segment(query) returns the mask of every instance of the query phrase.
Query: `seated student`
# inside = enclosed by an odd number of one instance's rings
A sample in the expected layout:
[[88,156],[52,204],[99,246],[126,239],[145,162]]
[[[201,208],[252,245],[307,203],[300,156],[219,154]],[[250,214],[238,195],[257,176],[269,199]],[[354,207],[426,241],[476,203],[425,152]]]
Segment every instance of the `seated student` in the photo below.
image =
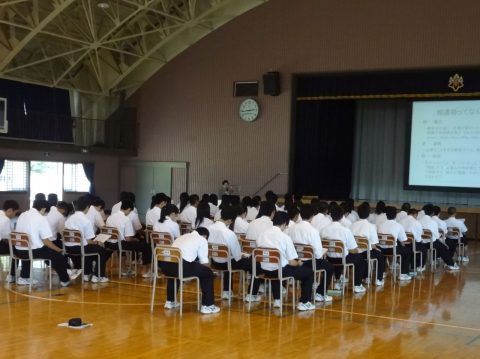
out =
[[52,234],[55,245],[60,248],[64,248],[61,241],[61,235],[63,231],[66,218],[68,215],[69,209],[67,203],[62,201],[58,202],[57,195],[51,192],[48,196],[48,201],[50,205],[50,210],[46,217],[51,229]]
[[378,227],[379,225],[387,220],[386,211],[386,204],[382,201],[378,201],[375,210],[374,214],[369,217],[370,221]]
[[[215,305],[214,298],[214,272],[209,268],[208,247],[209,230],[200,226],[198,229],[177,238],[172,245],[172,247],[179,248],[182,252],[182,259],[183,273],[184,277],[188,277],[195,276],[199,278],[202,295],[202,299],[201,314],[212,314],[220,312],[220,308]],[[175,292],[174,279],[168,279],[167,284],[167,300],[164,306],[165,309],[172,309],[180,305],[174,301],[175,297]],[[178,275],[178,264],[166,262],[159,262],[162,272],[166,275],[174,276]]]
[[[234,208],[230,207],[225,207],[222,211],[221,219],[217,221],[208,228],[209,232],[209,236],[208,243],[226,245],[229,249],[230,254],[232,258],[231,265],[233,270],[240,269],[252,274],[252,259],[249,257],[242,257],[241,248],[235,233],[228,228],[236,216],[236,212]],[[253,293],[251,298],[249,294],[244,300],[254,302],[262,300],[257,296],[260,282],[257,278],[253,284]],[[226,270],[228,268],[226,259],[220,258],[212,259],[212,267],[218,269]],[[227,274],[224,274],[223,280],[222,299],[229,299],[230,295],[229,290],[229,279]],[[259,266],[256,270],[260,270]]]
[[[446,221],[447,228],[452,228],[457,227],[460,231],[460,235],[461,241],[465,246],[465,256],[459,256],[458,259],[464,262],[468,262],[470,258],[466,255],[468,241],[467,243],[466,239],[465,234],[468,230],[463,220],[457,219],[456,216],[456,212],[457,212],[455,207],[449,207],[447,210],[449,217]],[[450,254],[452,258],[455,253],[458,243],[458,238],[454,238],[447,236],[446,241],[447,246],[448,244]]]
[[247,206],[247,213],[246,220],[250,222],[256,219],[258,214],[259,210],[260,203],[261,201],[259,196],[254,196],[251,200]]
[[[412,264],[417,267],[417,272],[423,272],[425,269],[425,265],[427,258],[427,250],[423,245],[419,245],[422,241],[422,237],[423,229],[421,224],[417,219],[418,212],[415,208],[408,209],[408,215],[402,219],[399,223],[404,229],[406,233],[412,233],[416,244],[416,251],[421,251],[421,257],[418,253],[416,256],[416,263]],[[413,251],[413,245],[407,243],[406,247]]]
[[411,208],[411,207],[410,203],[406,203],[408,202],[402,204],[401,211],[397,213],[396,217],[396,221],[400,223],[401,221],[402,220],[408,216],[408,213]]
[[[80,231],[82,235],[82,239],[84,247],[84,254],[97,253],[100,255],[100,263],[95,264],[99,267],[100,273],[100,277],[97,276],[98,272],[93,270],[93,263],[98,261],[98,256],[86,256],[84,260],[84,281],[88,282],[91,280],[94,284],[98,282],[103,283],[110,281],[106,276],[105,267],[108,260],[113,252],[104,248],[93,241],[95,234],[92,224],[86,216],[90,207],[90,203],[87,197],[80,197],[76,203],[76,212],[65,221],[65,228],[67,229]],[[68,242],[65,242],[65,249],[68,254],[77,254],[70,257],[72,260],[76,269],[81,269],[81,257],[77,255],[81,253],[81,249],[80,244]]]
[[[361,281],[367,277],[367,265],[362,256],[358,251],[358,247],[351,230],[343,226],[340,222],[343,216],[343,210],[337,205],[332,205],[330,208],[330,214],[332,219],[332,223],[324,227],[320,233],[321,239],[340,240],[344,244],[346,259],[346,263],[350,263],[354,264],[354,293],[364,293],[366,290]],[[338,253],[327,252],[329,262],[333,264],[342,264],[342,255]],[[335,267],[335,275],[337,279],[339,279],[343,269],[341,265]],[[338,281],[335,288],[339,289],[341,284]]]
[[167,204],[166,206],[162,208],[161,213],[160,219],[153,225],[153,231],[157,232],[161,232],[168,233],[172,236],[172,239],[177,239],[180,235],[180,229],[177,221],[179,210],[175,205],[171,204]]
[[208,198],[208,202],[210,207],[210,217],[213,218],[220,209],[218,207],[218,197],[216,194],[212,193],[213,194],[210,194]]
[[278,197],[273,191],[269,190],[265,193],[265,197],[266,201],[271,203],[274,204],[276,212],[277,211],[279,211],[279,206],[277,205]]
[[[407,248],[404,243],[407,239],[405,231],[401,225],[395,221],[397,211],[395,207],[391,206],[385,208],[387,220],[380,224],[377,228],[378,234],[385,234],[393,236],[395,240],[396,251],[401,257],[401,273],[399,277],[399,281],[406,281],[411,280],[410,271],[410,266],[413,254],[411,248]],[[393,255],[393,247],[388,245],[383,245],[379,244],[379,246],[384,255]]]
[[440,218],[439,216],[441,212],[441,208],[438,206],[433,206],[434,210],[432,218],[438,225],[439,230],[442,230],[445,236],[445,237],[441,237],[442,242],[445,242],[446,235],[448,230],[446,222],[441,219]]
[[301,222],[300,211],[298,207],[296,205],[292,204],[287,207],[285,212],[288,214],[289,218],[290,219],[286,229],[285,228],[285,233],[289,234],[289,232],[296,224]]
[[[119,240],[122,240],[122,249],[134,251],[142,254],[142,260],[143,270],[142,277],[149,278],[153,275],[150,271],[150,265],[152,256],[151,247],[145,241],[135,238],[135,231],[131,221],[128,217],[135,207],[131,201],[126,200],[122,201],[121,210],[109,216],[106,222],[107,226],[114,227],[118,229],[120,236]],[[105,247],[114,251],[118,251],[118,245],[117,240],[108,239],[105,243]]]
[[105,206],[105,202],[99,197],[93,197],[88,211],[86,215],[88,219],[89,219],[93,226],[94,232],[97,233],[97,232],[100,228],[105,227],[105,222],[103,218],[101,213]]
[[[63,254],[63,250],[52,243],[52,234],[50,226],[45,216],[49,212],[50,206],[48,202],[44,200],[34,200],[32,208],[20,215],[17,222],[16,231],[28,234],[32,249],[33,258],[50,259],[52,268],[58,273],[61,287],[65,287],[69,285],[72,280],[81,273],[77,272],[70,277],[68,273],[65,258]],[[22,262],[21,274],[16,283],[20,285],[26,285],[30,284],[30,280],[34,280],[30,278],[29,261],[26,260]],[[23,247],[16,246],[17,254],[21,259],[28,259],[28,251]]]
[[341,224],[347,228],[350,228],[352,224],[352,223],[347,217],[349,214],[348,209],[346,203],[342,202],[340,205],[344,213],[344,214],[341,220],[340,221]]
[[132,211],[128,214],[128,217],[132,223],[132,226],[136,232],[142,229],[142,225],[139,219],[137,208],[135,206],[135,194],[131,192],[122,192],[120,196],[120,202],[117,203],[112,207],[111,214],[115,214],[121,210],[121,205],[123,201],[128,201],[132,202],[134,207]]
[[[386,262],[385,257],[381,251],[377,246],[378,242],[378,238],[377,231],[376,227],[367,220],[370,214],[370,208],[368,204],[366,205],[359,205],[358,210],[359,220],[353,223],[350,229],[354,236],[361,236],[367,238],[369,244],[370,250],[370,257],[376,259],[378,264],[377,268],[377,277],[375,283],[376,286],[384,286],[384,281],[383,277],[385,269],[385,264]],[[367,260],[367,253],[367,251],[361,252],[363,259]]]
[[251,222],[246,233],[246,239],[257,240],[261,233],[273,226],[272,220],[275,214],[275,205],[269,202],[265,201],[261,202],[259,211],[256,219]]
[[[419,221],[422,225],[423,229],[430,230],[432,234],[432,238],[433,246],[436,250],[437,257],[443,258],[442,259],[449,270],[459,270],[458,265],[453,261],[452,256],[448,250],[445,244],[439,241],[440,236],[438,230],[438,224],[430,217],[434,214],[434,209],[432,204],[428,204],[423,207],[424,215]],[[430,248],[430,241],[427,239],[422,239],[422,243],[420,245],[429,250]]]
[[354,223],[360,219],[358,214],[355,210],[354,204],[354,200],[351,198],[350,198],[345,201],[346,210],[346,214],[348,214],[346,218],[347,219],[353,224]]
[[180,216],[181,222],[188,223],[192,224],[192,226],[194,225],[196,217],[197,217],[197,207],[199,203],[199,199],[198,195],[194,194],[191,194],[189,198],[189,202],[187,206],[180,212]]
[[[289,220],[288,214],[284,212],[276,212],[273,218],[273,226],[261,233],[256,241],[258,247],[270,248],[279,250],[281,257],[282,277],[292,276],[301,282],[301,294],[297,308],[299,311],[315,310],[315,306],[311,302],[314,277],[312,269],[302,265],[302,261],[298,259],[298,255],[290,237],[283,232]],[[265,275],[273,277],[278,275],[278,264],[274,263],[265,263],[261,262],[261,268]],[[278,280],[274,280],[271,285],[274,299],[274,307],[280,307],[280,284]],[[275,206],[270,201],[270,205]]]
[[193,223],[192,224],[192,228],[195,229],[201,227],[207,228],[207,229],[214,223],[210,218],[210,207],[207,201],[200,201],[198,204],[196,211],[196,217]]
[[[8,242],[12,228],[12,219],[18,215],[19,209],[19,205],[16,201],[12,200],[6,200],[3,205],[3,210],[0,211],[0,254],[5,255],[10,255],[9,242]],[[12,259],[10,274],[7,275],[6,281],[9,283],[13,283],[15,280],[16,263]]]
[[237,215],[235,219],[233,228],[234,232],[240,234],[244,234],[247,232],[249,224],[246,220],[247,211],[246,207],[242,205],[239,205],[235,207],[235,208]]
[[[322,245],[319,232],[310,224],[314,216],[314,211],[312,205],[306,204],[302,206],[300,213],[303,220],[291,228],[287,233],[291,238],[294,244],[301,244],[313,246],[316,264],[316,269],[318,270],[322,269],[326,271],[326,276],[322,275],[321,280],[316,290],[315,301],[326,301],[324,302],[332,301],[332,297],[326,294],[324,290],[325,286],[325,279],[327,284],[331,283],[331,281],[334,271],[334,267],[326,260],[322,258]],[[312,269],[312,260],[304,261],[304,265]]]
[[179,204],[178,202],[177,206],[179,209],[180,214],[188,204],[190,195],[186,192],[182,192],[180,195],[179,200]]
[[152,201],[150,209],[147,211],[146,216],[146,225],[149,226],[153,226],[159,221],[161,214],[161,209],[164,208],[168,201],[168,197],[163,193],[157,193],[152,197]]
[[327,202],[321,201],[316,205],[315,211],[318,211],[313,218],[311,223],[315,229],[316,228],[321,234],[321,230],[326,226],[332,223],[331,217],[327,215],[329,206]]

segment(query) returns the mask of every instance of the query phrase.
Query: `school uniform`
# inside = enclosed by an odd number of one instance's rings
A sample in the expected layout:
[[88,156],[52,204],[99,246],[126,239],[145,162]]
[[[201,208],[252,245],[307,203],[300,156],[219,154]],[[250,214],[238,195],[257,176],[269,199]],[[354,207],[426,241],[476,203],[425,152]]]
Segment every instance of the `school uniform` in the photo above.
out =
[[447,233],[448,230],[446,222],[442,220],[437,216],[433,216],[431,217],[438,225],[439,230],[443,230],[443,232],[445,235],[445,237],[440,236],[440,240],[444,243]]
[[[134,207],[134,209],[129,213],[128,217],[132,223],[133,228],[137,231],[141,229],[142,227],[141,223],[139,219],[138,212],[136,207]],[[121,206],[122,202],[120,201],[113,206],[111,211],[111,215],[112,215],[121,211]]]
[[[12,228],[12,222],[10,218],[8,218],[3,210],[0,210],[0,254],[5,255],[10,255],[9,243],[8,242]],[[12,260],[10,274],[13,277],[15,277],[16,265],[15,261]]]
[[[399,245],[398,246],[397,241],[401,242],[405,242],[407,238],[404,228],[398,223],[394,220],[386,220],[377,227],[378,234],[386,234],[394,236],[396,249],[397,254],[401,256],[401,274],[406,274],[408,275],[410,271],[410,267],[413,255],[412,249],[405,246]],[[387,245],[379,245],[384,255],[393,255],[393,246]]]
[[354,223],[360,220],[360,219],[357,212],[354,210],[352,210],[348,215],[346,218],[353,224]]
[[[350,253],[349,251],[358,248],[351,229],[344,227],[340,222],[336,221],[324,227],[320,233],[321,238],[324,239],[340,240],[344,244],[344,248],[346,257],[346,263],[350,263],[354,264],[354,273],[355,281],[354,285],[358,286],[362,285],[362,280],[366,278],[367,270],[367,265],[360,253]],[[342,254],[339,253],[327,252],[327,257],[332,264],[342,264]],[[338,279],[343,270],[342,266],[334,266],[336,278]]]
[[181,222],[188,223],[194,225],[196,217],[197,217],[197,209],[196,207],[189,204],[183,209],[183,210],[180,215]]
[[250,222],[251,221],[255,220],[258,214],[258,210],[259,211],[257,207],[253,207],[247,206],[247,211],[246,220]]
[[378,214],[375,216],[375,220],[374,224],[375,224],[377,228],[383,223],[387,221],[387,218],[386,213],[380,213],[382,214]]
[[145,221],[147,226],[152,226],[159,221],[161,214],[161,208],[157,206],[154,206],[154,207],[147,210],[146,217],[146,221]]
[[[96,264],[99,266],[100,273],[100,277],[106,277],[105,269],[107,260],[108,260],[113,252],[97,244],[91,244],[87,241],[95,238],[95,234],[92,223],[82,211],[77,211],[67,219],[65,223],[65,228],[80,231],[82,235],[82,240],[85,254],[98,253],[100,256],[100,262]],[[75,269],[81,269],[81,257],[78,255],[81,254],[81,245],[77,243],[65,242],[65,249],[67,253],[76,255],[71,256]],[[99,272],[93,272],[93,263],[98,261],[98,256],[86,256],[84,262],[84,275],[88,276],[92,274],[95,275]]]
[[[372,245],[377,245],[379,241],[378,240],[377,230],[375,225],[371,224],[367,219],[360,219],[360,220],[352,224],[351,228],[350,228],[354,236],[361,236],[367,238],[370,251],[370,257],[376,259],[378,266],[377,276],[377,280],[383,281],[383,276],[385,269],[386,259],[381,250],[377,249],[372,249]],[[367,261],[367,251],[361,251],[362,258]]]
[[258,238],[264,231],[273,227],[273,223],[269,216],[263,216],[261,217],[256,219],[251,222],[246,233],[246,239],[255,240],[259,239]]
[[[278,226],[272,226],[261,233],[256,241],[258,247],[270,248],[279,250],[281,258],[280,263],[283,277],[293,276],[296,280],[300,280],[301,284],[301,296],[299,300],[302,303],[310,302],[312,298],[312,290],[314,279],[314,275],[312,269],[305,266],[292,266],[288,264],[290,260],[298,259],[298,255],[290,237],[281,231]],[[261,262],[261,267],[266,276],[275,277],[278,275],[279,264],[275,263],[265,263]],[[274,280],[271,285],[274,299],[276,300],[280,299],[280,281]]]
[[218,213],[217,211],[213,217],[213,221],[215,222],[221,219],[221,210],[218,211]]
[[94,206],[90,206],[86,216],[92,224],[94,232],[94,233],[98,233],[97,232],[100,228],[105,227],[105,222],[102,216],[102,215]]
[[350,220],[348,220],[345,216],[341,218],[340,222],[344,227],[349,228],[351,227],[352,223]]
[[[419,221],[421,224],[423,229],[427,229],[431,231],[432,235],[433,248],[436,248],[437,256],[441,258],[448,266],[454,266],[455,264],[452,258],[452,256],[448,250],[447,246],[439,240],[440,236],[438,230],[438,224],[430,216],[425,214]],[[422,243],[419,244],[428,251],[430,248],[430,241],[427,239],[422,239]]]
[[237,216],[234,223],[234,232],[236,233],[245,234],[247,231],[249,226],[249,222],[239,216]]
[[203,228],[208,228],[215,223],[210,219],[208,218],[204,218],[197,226],[196,221],[196,219],[192,224],[192,228],[195,229],[202,227]]
[[399,223],[408,216],[407,212],[402,210],[403,211],[398,212],[396,216],[395,220]]
[[172,220],[169,216],[166,216],[164,222],[161,222],[157,221],[153,226],[153,231],[157,232],[161,232],[168,233],[172,236],[172,239],[176,239],[176,238],[180,237],[180,230],[179,226],[177,222]]
[[311,223],[314,228],[316,228],[321,234],[322,229],[328,225],[332,223],[331,217],[328,216],[322,213],[318,213],[318,214],[314,216]]
[[[331,281],[334,271],[333,265],[326,260],[322,258],[322,245],[319,232],[307,221],[302,221],[290,229],[288,233],[294,244],[302,244],[312,246],[314,250],[316,269],[318,270],[322,269],[326,271],[326,276],[321,276],[321,281],[318,286],[316,292],[322,295],[325,295],[324,289],[325,279],[327,284],[332,282]],[[303,265],[313,268],[312,261],[310,260],[306,260]]]
[[49,212],[46,217],[51,229],[52,235],[51,240],[58,248],[63,248],[63,244],[61,238],[63,232],[65,221],[65,216],[58,211],[57,207],[52,206]]
[[[449,228],[455,227],[459,229],[460,231],[460,238],[461,242],[465,245],[467,245],[467,243],[465,235],[464,235],[467,231],[468,230],[463,220],[458,219],[454,216],[450,216],[445,222],[447,226],[447,230]],[[448,245],[450,254],[453,256],[455,252],[458,245],[458,238],[456,237],[448,237],[448,232],[445,233],[447,233],[446,244]]]
[[[36,208],[31,208],[31,209],[21,214],[17,222],[16,231],[26,233],[29,235],[33,258],[50,259],[52,268],[57,272],[61,282],[69,282],[70,278],[67,272],[67,268],[65,258],[62,253],[55,251],[44,245],[43,240],[50,239],[52,238],[52,233],[50,225],[45,216],[43,216]],[[20,276],[25,279],[30,278],[29,267],[30,261],[22,261],[22,267]],[[28,250],[23,247],[16,246],[17,254],[21,259],[28,259]]]
[[[422,241],[422,237],[423,229],[421,224],[416,218],[411,215],[408,215],[402,219],[399,223],[404,229],[406,233],[412,233],[413,236],[416,243],[416,250],[422,252],[421,258],[420,255],[416,256],[416,262],[415,264],[417,268],[422,264],[423,267],[426,263],[427,257],[427,249],[419,243],[423,242]],[[413,253],[413,245],[407,245],[407,247],[411,248]]]
[[213,205],[215,204],[209,202],[208,205],[209,203],[210,211],[210,217],[212,217],[213,218],[218,211],[219,213],[220,209],[217,207],[219,206]]
[[[199,278],[202,295],[202,305],[206,306],[210,306],[214,304],[214,275],[212,270],[205,265],[209,265],[208,252],[208,244],[206,239],[198,234],[195,230],[179,237],[173,242],[172,247],[179,248],[182,252],[182,259],[183,273],[184,277],[188,277],[195,276]],[[165,275],[178,276],[178,263],[160,262],[160,267]],[[167,284],[167,301],[173,302],[175,297],[174,279],[168,279]],[[199,261],[196,261],[197,257]]]

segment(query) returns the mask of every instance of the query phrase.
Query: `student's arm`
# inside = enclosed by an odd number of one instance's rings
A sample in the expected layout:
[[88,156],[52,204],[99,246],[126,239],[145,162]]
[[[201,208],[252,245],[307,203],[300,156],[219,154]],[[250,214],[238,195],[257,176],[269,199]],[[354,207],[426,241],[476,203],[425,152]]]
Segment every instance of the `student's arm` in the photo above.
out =
[[42,239],[43,244],[47,247],[55,251],[56,252],[61,253],[64,251],[58,247],[48,238],[45,239]]

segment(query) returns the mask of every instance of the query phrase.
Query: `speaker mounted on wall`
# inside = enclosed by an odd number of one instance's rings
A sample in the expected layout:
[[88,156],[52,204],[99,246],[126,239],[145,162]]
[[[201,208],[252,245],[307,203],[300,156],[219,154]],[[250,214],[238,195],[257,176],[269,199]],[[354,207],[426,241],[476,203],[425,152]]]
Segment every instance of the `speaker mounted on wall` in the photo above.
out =
[[275,71],[269,71],[263,75],[264,93],[265,95],[278,96],[280,93],[280,76],[279,72]]
[[258,81],[236,81],[238,82],[234,82],[234,97],[247,97],[258,96]]

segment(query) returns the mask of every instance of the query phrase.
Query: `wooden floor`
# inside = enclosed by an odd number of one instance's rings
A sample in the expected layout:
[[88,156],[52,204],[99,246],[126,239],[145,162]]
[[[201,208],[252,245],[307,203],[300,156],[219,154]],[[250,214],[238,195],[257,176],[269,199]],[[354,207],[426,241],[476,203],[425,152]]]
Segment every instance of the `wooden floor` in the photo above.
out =
[[[250,314],[241,300],[234,300],[230,309],[225,301],[221,304],[222,312],[214,315],[202,315],[196,312],[193,292],[188,294],[183,317],[176,311],[163,310],[165,291],[163,282],[157,293],[157,305],[152,315],[149,309],[151,286],[147,279],[114,279],[108,284],[97,285],[76,283],[68,288],[59,288],[57,280],[52,291],[46,290],[41,268],[34,275],[43,281],[29,295],[28,288],[3,283],[0,290],[1,350],[0,358],[249,358],[287,357],[306,358],[480,358],[480,245],[471,242],[469,251],[471,261],[456,274],[439,269],[433,274],[429,272],[407,284],[394,284],[388,279],[384,289],[370,288],[366,294],[354,297],[349,291],[344,299],[336,298],[331,305],[321,305],[313,312],[292,312],[292,307],[286,307],[283,318],[262,302]],[[93,323],[92,327],[82,330],[75,330],[56,326],[72,317],[81,317],[84,321]],[[216,285],[217,295],[219,290],[218,279]]]

